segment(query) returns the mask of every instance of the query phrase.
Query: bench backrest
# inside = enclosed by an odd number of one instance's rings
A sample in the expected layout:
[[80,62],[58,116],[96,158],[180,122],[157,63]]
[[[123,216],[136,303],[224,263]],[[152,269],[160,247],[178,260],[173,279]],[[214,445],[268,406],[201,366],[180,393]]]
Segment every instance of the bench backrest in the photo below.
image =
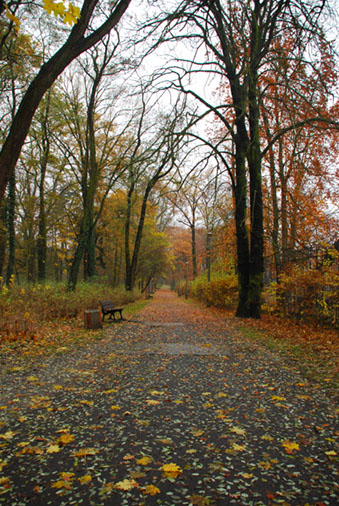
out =
[[100,301],[100,306],[101,304],[102,309],[113,308],[114,306],[114,304],[112,300],[106,300],[104,301]]

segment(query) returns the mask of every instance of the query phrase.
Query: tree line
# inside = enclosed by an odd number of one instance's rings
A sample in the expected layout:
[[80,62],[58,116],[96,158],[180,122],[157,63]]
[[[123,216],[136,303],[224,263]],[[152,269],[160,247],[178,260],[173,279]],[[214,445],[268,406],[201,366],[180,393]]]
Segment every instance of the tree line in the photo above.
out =
[[[328,2],[314,0],[186,1],[151,6],[144,16],[135,15],[132,1],[106,3],[84,0],[72,27],[67,30],[62,19],[56,23],[34,2],[2,4],[1,69],[2,118],[1,123],[0,184],[2,199],[0,267],[9,281],[18,262],[24,263],[26,278],[44,280],[53,254],[55,270],[66,269],[69,289],[75,289],[81,265],[85,279],[95,276],[109,259],[114,280],[120,283],[122,268],[125,286],[130,291],[140,279],[145,286],[151,277],[173,267],[173,252],[164,233],[175,213],[190,231],[192,276],[198,275],[196,233],[197,223],[206,235],[205,260],[211,257],[211,235],[219,252],[226,248],[238,277],[238,316],[260,318],[266,258],[270,258],[276,280],[292,260],[294,251],[315,243],[334,244],[338,228],[337,207],[338,203],[338,137],[337,54],[326,29],[335,17]],[[17,21],[33,15],[42,21],[35,26],[52,40],[48,46],[36,43],[35,33],[29,34],[24,21],[19,29]],[[148,72],[147,61],[154,67],[161,54],[161,66]],[[145,257],[158,244],[157,256]],[[15,259],[15,249],[24,257]],[[206,78],[204,92],[199,84]]]

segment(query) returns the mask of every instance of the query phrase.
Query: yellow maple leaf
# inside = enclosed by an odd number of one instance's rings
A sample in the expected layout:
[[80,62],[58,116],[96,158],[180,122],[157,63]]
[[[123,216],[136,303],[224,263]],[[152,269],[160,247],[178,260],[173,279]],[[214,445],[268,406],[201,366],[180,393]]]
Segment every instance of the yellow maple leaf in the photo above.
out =
[[91,475],[85,475],[79,478],[78,479],[81,484],[85,484],[89,483],[92,479]]
[[51,14],[52,13],[54,8],[54,4],[53,0],[43,0],[44,8],[48,13],[49,14]]
[[22,448],[27,446],[31,443],[30,442],[24,441],[23,442],[17,443],[17,446]]
[[74,453],[75,456],[80,458],[83,457],[84,457],[97,454],[98,452],[99,451],[93,448],[82,448]]
[[153,496],[160,493],[160,489],[156,487],[153,485],[147,485],[143,491],[144,496],[145,495],[149,495]]
[[232,445],[232,449],[235,451],[243,451],[247,448],[243,445],[240,445],[236,443],[233,443]]
[[326,455],[329,456],[335,456],[338,454],[333,450],[325,452]]
[[272,467],[271,466],[270,462],[266,461],[260,461],[259,464],[259,466],[266,470],[268,470]]
[[74,441],[74,436],[68,433],[62,435],[58,438],[57,442],[63,445],[67,444],[73,441]]
[[7,464],[7,462],[2,460],[1,458],[0,461],[0,472],[2,471],[3,467],[5,467]]
[[0,439],[8,440],[12,438],[13,438],[16,433],[17,432],[11,431],[7,431],[6,433],[2,434],[0,434]]
[[133,488],[138,487],[138,483],[135,480],[131,479],[126,479],[116,483],[113,487],[115,489],[126,491],[128,491],[132,489]]
[[116,405],[112,405],[111,408],[113,410],[120,410],[121,408],[120,407]]
[[246,431],[244,429],[234,426],[230,428],[230,431],[239,435],[245,435],[246,433]]
[[61,472],[59,474],[64,481],[70,481],[75,479],[75,474],[72,472]]
[[[80,18],[80,14],[81,14],[80,8],[74,5],[70,2],[69,5],[68,10],[71,15],[77,20]],[[111,357],[115,357],[115,354],[113,353],[112,352]]]
[[0,486],[6,484],[4,483],[8,483],[10,481],[8,477],[4,477],[0,478]]
[[66,11],[64,15],[64,22],[69,24],[71,26],[77,22],[77,18],[74,16],[72,12],[68,11]]
[[182,469],[177,464],[171,463],[170,464],[166,464],[161,467],[163,468],[161,468],[164,473],[165,476],[171,478],[176,478],[182,473]]
[[271,396],[272,400],[275,401],[282,401],[287,399],[284,397],[279,396],[275,395]]
[[48,447],[47,446],[46,452],[51,454],[52,453],[57,453],[61,451],[61,447],[60,449],[59,445],[54,444],[53,446],[53,444]]
[[81,399],[80,404],[82,404],[90,406],[94,405],[94,401],[82,400]]
[[160,401],[159,400],[147,399],[146,399],[145,403],[149,405],[156,405],[160,404]]
[[285,449],[286,453],[293,453],[294,450],[299,450],[300,448],[299,444],[297,443],[286,440],[287,441],[283,441],[281,444]]
[[245,479],[249,479],[253,477],[253,473],[240,473],[242,477],[243,476]]
[[145,456],[137,460],[137,463],[141,465],[146,466],[151,463],[152,463],[152,458],[147,456]]
[[71,482],[68,482],[63,480],[59,480],[51,484],[51,487],[54,488],[60,489],[62,488],[71,489]]
[[163,391],[152,390],[150,393],[152,395],[165,395],[165,392]]

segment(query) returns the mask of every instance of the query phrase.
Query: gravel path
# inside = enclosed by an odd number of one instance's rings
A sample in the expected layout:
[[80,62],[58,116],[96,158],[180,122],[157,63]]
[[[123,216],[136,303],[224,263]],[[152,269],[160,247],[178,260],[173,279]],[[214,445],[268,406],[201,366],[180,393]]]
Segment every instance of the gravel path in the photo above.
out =
[[160,290],[150,304],[130,321],[105,326],[105,337],[79,349],[61,349],[53,356],[9,367],[2,362],[0,396],[0,505],[40,505],[187,506],[191,505],[210,506],[240,505],[247,506],[317,506],[337,504],[337,474],[336,423],[334,406],[316,390],[291,366],[257,344],[240,336],[223,320],[217,319],[213,313],[186,303],[170,292]]

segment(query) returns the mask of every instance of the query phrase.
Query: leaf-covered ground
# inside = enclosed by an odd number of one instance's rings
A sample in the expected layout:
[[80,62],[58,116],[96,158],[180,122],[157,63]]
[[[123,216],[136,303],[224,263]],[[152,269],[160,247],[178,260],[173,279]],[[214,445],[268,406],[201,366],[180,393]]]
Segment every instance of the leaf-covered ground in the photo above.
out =
[[317,506],[337,504],[337,456],[334,405],[287,363],[282,363],[280,357],[252,340],[240,336],[239,332],[213,312],[188,305],[169,292],[160,291],[149,305],[129,321],[106,325],[101,339],[88,341],[85,345],[62,346],[47,355],[23,358],[19,351],[10,355],[0,350],[0,505],[110,505],[219,506],[232,505],[255,506]]

